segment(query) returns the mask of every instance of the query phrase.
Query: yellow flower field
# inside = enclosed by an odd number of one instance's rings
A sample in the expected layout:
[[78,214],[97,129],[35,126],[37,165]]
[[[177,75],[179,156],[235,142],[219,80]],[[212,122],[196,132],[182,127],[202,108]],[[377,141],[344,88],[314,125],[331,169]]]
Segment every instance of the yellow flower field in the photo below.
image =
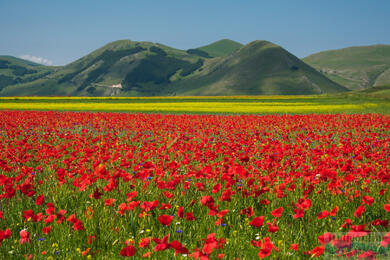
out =
[[55,110],[78,111],[114,111],[123,112],[127,111],[138,112],[182,112],[221,113],[332,113],[349,110],[363,111],[367,109],[374,109],[379,105],[374,103],[354,104],[325,104],[306,102],[242,102],[184,102],[128,103],[89,102],[91,103],[75,102],[6,102],[0,103],[0,109],[11,110]]

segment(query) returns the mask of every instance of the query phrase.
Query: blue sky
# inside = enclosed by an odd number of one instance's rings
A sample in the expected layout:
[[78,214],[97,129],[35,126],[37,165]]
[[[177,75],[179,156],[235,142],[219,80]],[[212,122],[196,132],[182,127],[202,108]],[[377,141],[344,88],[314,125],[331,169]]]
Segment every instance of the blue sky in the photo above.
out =
[[63,65],[81,57],[111,41],[122,39],[157,42],[181,49],[195,48],[223,38],[228,38],[245,44],[254,40],[267,40],[278,44],[300,58],[319,51],[354,46],[376,44],[390,44],[390,0],[268,0],[248,0],[244,1],[230,0],[105,0],[0,0],[0,55],[22,56],[57,65]]

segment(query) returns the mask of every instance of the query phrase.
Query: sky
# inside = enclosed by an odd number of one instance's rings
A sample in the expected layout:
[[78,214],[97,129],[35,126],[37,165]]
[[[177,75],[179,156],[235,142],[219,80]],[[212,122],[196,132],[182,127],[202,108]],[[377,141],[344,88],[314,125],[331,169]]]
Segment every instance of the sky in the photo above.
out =
[[179,49],[196,48],[226,38],[245,44],[255,40],[267,40],[280,45],[300,58],[320,51],[355,46],[378,44],[390,44],[390,0],[382,0],[242,0],[110,0],[0,0],[0,55],[10,55],[49,65],[65,65],[112,41],[123,39],[157,42]]

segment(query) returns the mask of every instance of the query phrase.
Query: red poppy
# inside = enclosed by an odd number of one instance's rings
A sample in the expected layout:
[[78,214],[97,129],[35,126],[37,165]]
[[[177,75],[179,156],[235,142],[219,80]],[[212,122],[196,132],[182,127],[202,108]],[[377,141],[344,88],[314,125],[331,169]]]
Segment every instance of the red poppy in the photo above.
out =
[[134,246],[131,245],[126,247],[122,249],[121,248],[120,255],[124,257],[129,257],[134,256],[137,250],[136,249]]
[[35,203],[37,204],[35,205],[39,205],[38,206],[43,204],[44,202],[44,197],[42,194],[38,196]]
[[314,248],[310,251],[306,252],[307,254],[317,257],[321,257],[319,256],[323,255],[325,248],[324,246],[318,246]]
[[370,196],[363,196],[362,199],[363,204],[365,204],[371,206],[374,202],[374,198]]
[[90,248],[88,248],[82,252],[81,255],[82,256],[83,256],[87,255],[90,250]]
[[386,248],[390,243],[390,232],[386,233],[384,237],[383,238],[383,239],[380,243],[383,248]]
[[241,216],[242,215],[247,215],[247,217],[252,217],[253,215],[253,211],[252,207],[247,207],[249,208],[243,209],[240,211]]
[[384,209],[387,213],[388,212],[390,211],[390,204],[386,204],[384,205]]
[[161,203],[160,211],[161,210],[171,209],[173,207],[168,203]]
[[327,210],[323,210],[325,211],[320,212],[317,216],[318,219],[322,219],[327,217],[328,215],[329,217],[329,212]]
[[158,221],[164,226],[169,226],[171,223],[173,219],[173,216],[167,215],[162,215],[158,217]]
[[208,235],[204,245],[202,249],[202,252],[208,255],[215,249],[218,248],[218,242],[216,238],[215,237],[215,233],[212,233]]
[[7,230],[2,231],[4,230],[0,230],[0,245],[3,240],[8,238],[11,237],[12,233],[10,229],[5,229]]
[[261,217],[256,217],[249,223],[251,226],[258,227],[262,226],[264,222],[265,217],[263,216],[259,216]]
[[299,208],[295,208],[297,209],[294,209],[294,213],[295,213],[293,216],[294,219],[299,218],[303,218],[304,216],[304,210]]
[[179,241],[175,240],[169,243],[169,244],[171,248],[175,249],[175,253],[178,254],[188,254],[189,252],[187,248],[182,245]]
[[105,204],[103,205],[108,206],[114,205],[112,204],[117,200],[115,199],[110,198],[105,200]]
[[336,207],[332,209],[329,213],[330,216],[336,216],[337,212],[339,211],[339,207],[337,205]]
[[279,207],[281,208],[278,208],[274,210],[273,210],[271,214],[276,218],[282,217],[281,216],[283,211],[283,207]]
[[203,196],[200,201],[202,205],[206,205],[205,206],[211,203],[214,203],[214,198],[211,196]]
[[178,218],[183,218],[184,214],[184,211],[182,206],[180,206],[177,212]]
[[138,246],[140,248],[149,248],[150,242],[150,238],[141,238],[141,239]]
[[154,251],[161,251],[166,250],[170,248],[170,246],[168,242],[169,237],[169,233],[168,235],[164,236],[162,240],[158,238],[154,238],[152,239],[156,244],[155,249],[154,247]]
[[279,229],[277,225],[269,223],[267,223],[268,227],[268,232],[274,233],[278,231]]
[[44,234],[48,234],[51,230],[51,226],[46,226],[48,227],[44,227],[43,226],[42,231]]
[[329,233],[324,233],[324,234],[318,237],[318,241],[323,245],[325,245],[329,243],[330,242],[335,239],[335,235],[334,234],[327,232]]
[[215,184],[212,190],[212,194],[213,192],[214,194],[219,192],[221,188],[221,184],[220,183],[216,183],[218,184]]
[[361,216],[365,211],[365,207],[364,206],[360,206],[355,210],[354,215],[355,217],[360,218]]
[[261,259],[262,259],[270,255],[274,246],[269,237],[265,237],[261,242],[261,247],[258,253],[258,257]]
[[28,231],[25,229],[24,229],[20,231],[20,238],[19,243],[22,244],[27,243],[31,243],[30,235]]
[[92,196],[94,199],[100,199],[103,194],[103,193],[100,192],[98,188],[96,188]]
[[191,221],[195,221],[196,219],[193,215],[193,213],[191,212],[189,212],[185,214],[185,216],[186,220]]
[[298,251],[299,247],[299,244],[291,244],[290,247],[291,250]]

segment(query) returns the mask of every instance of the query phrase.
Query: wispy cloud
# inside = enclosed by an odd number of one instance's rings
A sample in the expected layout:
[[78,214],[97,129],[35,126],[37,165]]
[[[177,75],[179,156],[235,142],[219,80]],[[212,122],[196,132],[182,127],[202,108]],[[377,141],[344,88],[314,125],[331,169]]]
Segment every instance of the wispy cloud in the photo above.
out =
[[40,57],[38,57],[30,55],[26,54],[28,55],[24,55],[20,56],[20,58],[31,61],[37,63],[45,65],[52,65],[53,63],[53,62],[47,59]]

